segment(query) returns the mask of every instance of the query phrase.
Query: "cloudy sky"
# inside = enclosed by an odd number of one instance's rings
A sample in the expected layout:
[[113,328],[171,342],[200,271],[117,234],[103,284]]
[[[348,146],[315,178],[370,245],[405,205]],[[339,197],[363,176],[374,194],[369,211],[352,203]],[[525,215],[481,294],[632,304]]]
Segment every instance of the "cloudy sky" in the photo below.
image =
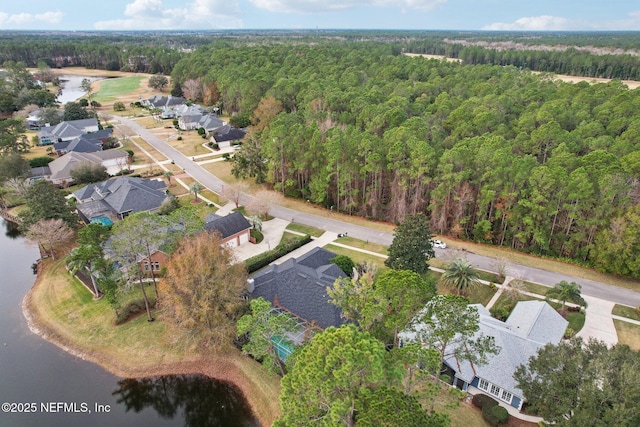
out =
[[88,30],[219,29],[398,29],[511,30],[640,30],[640,2],[636,0],[382,0],[105,0],[24,0],[0,2],[0,30],[22,29],[43,30]]

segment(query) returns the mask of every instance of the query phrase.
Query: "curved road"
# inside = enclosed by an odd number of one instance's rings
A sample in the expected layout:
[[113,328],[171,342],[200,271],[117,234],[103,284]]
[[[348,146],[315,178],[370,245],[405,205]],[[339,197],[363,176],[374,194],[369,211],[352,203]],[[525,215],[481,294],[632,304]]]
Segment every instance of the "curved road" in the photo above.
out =
[[[509,275],[523,278],[529,281],[551,286],[563,280],[570,282],[574,281],[582,285],[582,294],[621,304],[635,307],[640,306],[640,292],[608,285],[596,281],[574,277],[536,268],[513,263],[509,263],[507,267]],[[272,216],[286,220],[338,233],[346,233],[355,238],[390,246],[393,238],[392,234],[340,221],[300,212],[280,206],[275,205],[269,210]],[[112,116],[137,134],[158,151],[173,161],[187,173],[207,188],[219,194],[224,186],[224,182],[190,159],[148,130],[131,119],[122,117]],[[480,269],[495,270],[496,259],[467,252],[467,258]],[[243,193],[241,203],[246,205],[252,197]],[[436,249],[436,256],[442,256],[446,250]]]

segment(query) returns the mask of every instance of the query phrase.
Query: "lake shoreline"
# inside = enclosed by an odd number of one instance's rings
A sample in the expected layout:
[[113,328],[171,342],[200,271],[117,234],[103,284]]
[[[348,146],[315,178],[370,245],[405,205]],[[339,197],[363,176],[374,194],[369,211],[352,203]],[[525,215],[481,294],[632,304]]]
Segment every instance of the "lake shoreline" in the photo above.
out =
[[270,426],[277,416],[277,410],[269,403],[274,401],[273,396],[269,396],[266,389],[255,381],[257,375],[261,374],[261,367],[238,352],[238,355],[198,355],[190,360],[147,367],[138,365],[132,360],[116,360],[107,354],[93,351],[88,351],[78,344],[60,335],[34,304],[34,294],[44,286],[43,274],[46,268],[52,268],[48,262],[46,266],[39,271],[35,282],[22,301],[22,311],[30,331],[66,352],[80,359],[96,364],[117,377],[124,378],[135,378],[152,377],[168,375],[183,375],[200,374],[214,379],[231,383],[239,389],[249,404],[254,415],[264,427]]

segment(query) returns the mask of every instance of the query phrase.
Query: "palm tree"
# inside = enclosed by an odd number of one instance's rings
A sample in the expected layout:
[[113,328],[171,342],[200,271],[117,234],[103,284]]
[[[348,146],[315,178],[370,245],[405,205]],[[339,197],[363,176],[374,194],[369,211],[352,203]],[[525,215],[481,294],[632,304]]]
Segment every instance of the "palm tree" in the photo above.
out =
[[170,187],[171,185],[171,178],[174,174],[170,171],[165,171],[163,175],[167,180]]
[[194,201],[198,201],[198,193],[200,193],[203,189],[203,188],[199,183],[195,182],[190,186],[189,191],[194,194]]
[[478,285],[481,283],[477,273],[467,259],[458,258],[453,260],[445,266],[445,270],[441,279],[445,286],[453,288],[460,295],[465,295],[469,289]]
[[92,283],[93,288],[94,298],[100,298],[100,292],[98,288],[94,274],[97,270],[95,260],[96,260],[97,252],[92,248],[88,246],[84,246],[72,250],[67,262],[67,267],[70,273],[74,275],[80,271],[84,271],[89,277]]
[[569,283],[563,280],[557,284],[546,293],[547,298],[554,298],[562,303],[561,313],[565,316],[567,311],[566,306],[566,302],[572,302],[586,308],[587,304],[581,295],[581,285],[574,282]]

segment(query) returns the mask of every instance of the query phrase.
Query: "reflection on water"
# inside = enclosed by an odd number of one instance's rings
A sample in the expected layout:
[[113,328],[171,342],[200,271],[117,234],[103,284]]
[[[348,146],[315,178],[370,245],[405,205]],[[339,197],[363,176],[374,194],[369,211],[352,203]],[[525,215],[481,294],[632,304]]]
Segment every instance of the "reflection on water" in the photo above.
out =
[[200,375],[174,375],[136,379],[126,379],[118,382],[119,388],[112,393],[117,399],[119,404],[124,404],[127,411],[139,412],[147,408],[153,408],[162,418],[171,419],[177,416],[184,419],[185,427],[202,427],[215,426],[236,427],[261,426],[252,414],[251,410],[239,389],[231,383],[220,381],[213,381],[208,377]]
[[6,224],[6,228],[5,235],[11,239],[15,239],[19,237],[21,233],[20,233],[18,225],[12,222],[7,221]]

